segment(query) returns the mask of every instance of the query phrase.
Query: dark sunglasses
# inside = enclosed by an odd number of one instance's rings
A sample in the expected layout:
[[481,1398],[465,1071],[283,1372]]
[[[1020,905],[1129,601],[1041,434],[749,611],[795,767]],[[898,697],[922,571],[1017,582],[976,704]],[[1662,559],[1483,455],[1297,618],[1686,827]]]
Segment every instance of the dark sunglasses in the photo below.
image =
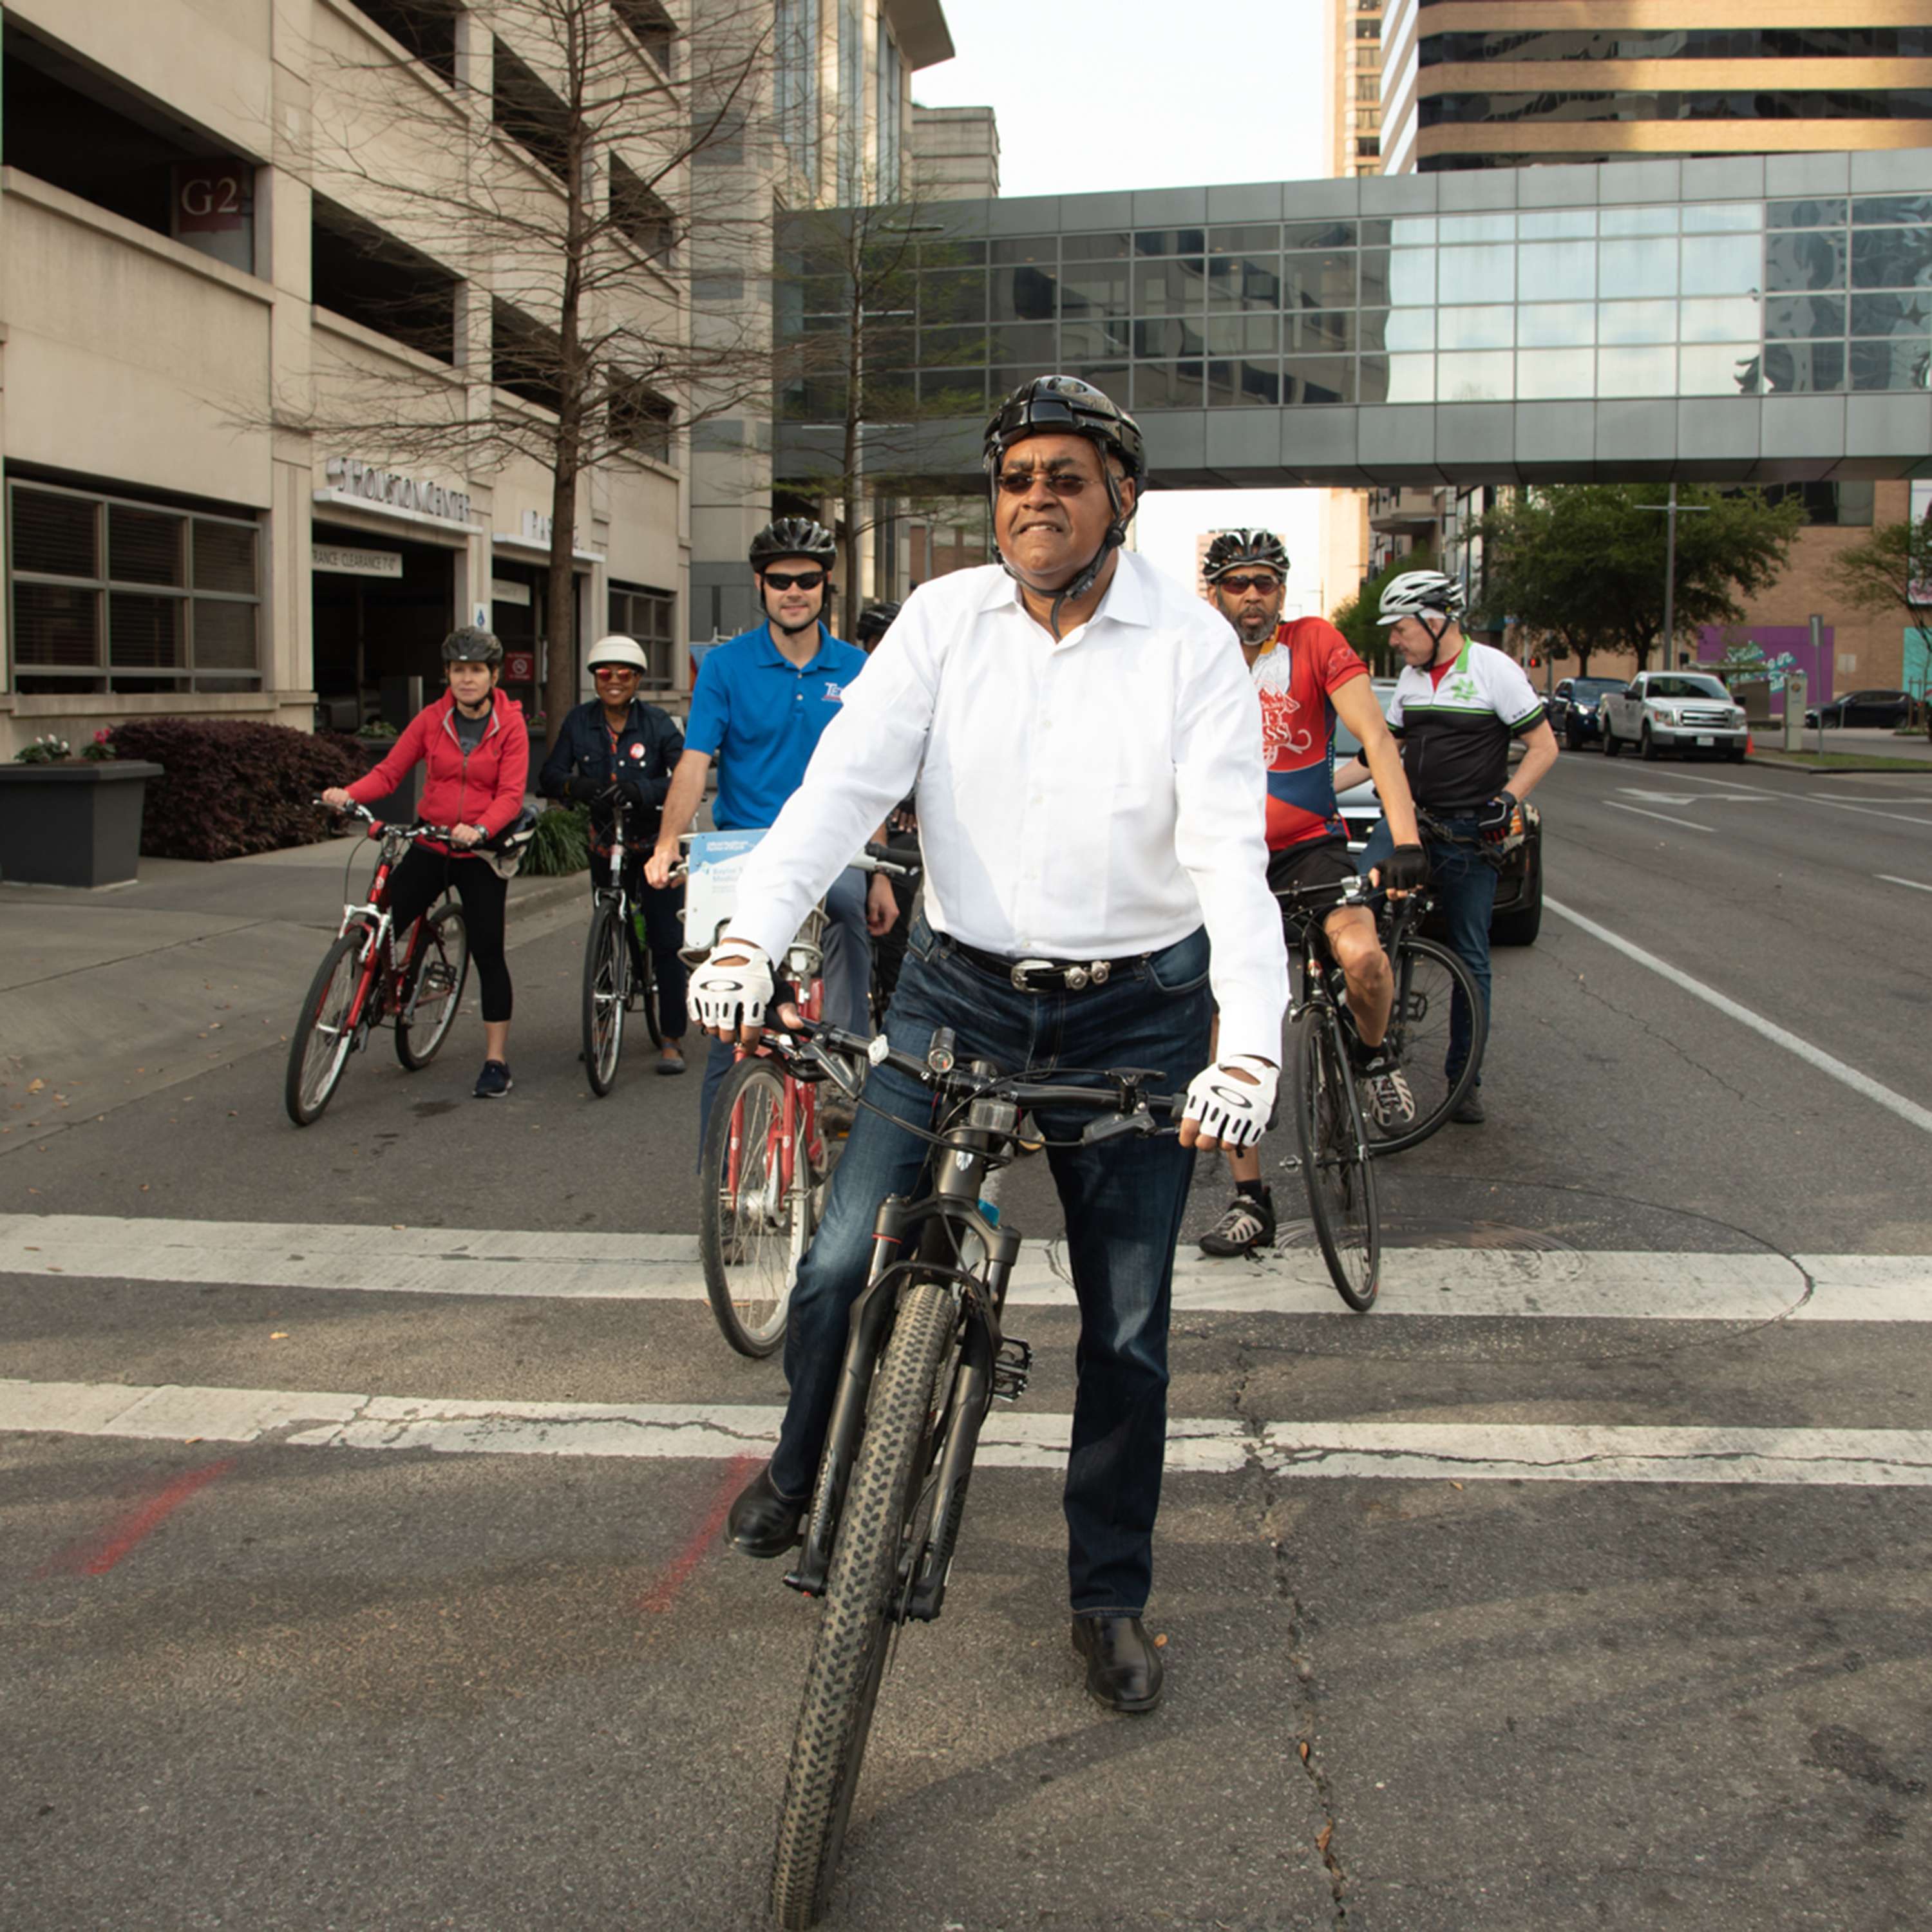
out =
[[[1054,496],[1062,500],[1076,498],[1089,487],[1093,480],[1074,472],[1054,471],[1039,478]],[[1022,496],[1034,488],[1037,472],[1028,470],[1003,470],[996,478],[998,488],[1009,496]]]
[[1216,589],[1241,596],[1252,589],[1267,594],[1280,587],[1282,580],[1271,573],[1258,573],[1248,575],[1225,575],[1216,580]]
[[806,590],[815,590],[826,581],[826,572],[822,570],[814,570],[796,574],[789,574],[772,572],[764,572],[763,581],[767,587],[784,591],[794,587]]

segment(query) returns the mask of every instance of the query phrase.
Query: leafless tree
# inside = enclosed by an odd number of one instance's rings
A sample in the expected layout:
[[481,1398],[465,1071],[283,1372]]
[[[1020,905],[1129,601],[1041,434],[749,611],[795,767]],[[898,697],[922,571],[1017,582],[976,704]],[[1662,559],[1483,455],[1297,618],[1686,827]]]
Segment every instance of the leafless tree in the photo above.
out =
[[[670,460],[676,438],[710,417],[770,414],[772,367],[768,309],[730,296],[770,275],[771,197],[756,192],[760,151],[770,139],[770,0],[500,0],[459,10],[450,0],[355,0],[401,46],[406,60],[345,40],[314,50],[315,105],[291,158],[313,188],[316,233],[334,253],[356,305],[350,313],[415,353],[377,368],[361,363],[322,371],[309,394],[278,399],[280,425],[336,434],[359,430],[394,456],[485,473],[522,458],[548,471],[551,482],[546,708],[554,724],[578,696],[573,553],[580,483],[594,472]],[[694,312],[735,268],[740,283],[694,325]]]
[[[934,425],[984,417],[979,373],[987,358],[983,322],[956,326],[943,351],[918,337],[919,313],[920,270],[944,269],[959,254],[938,213],[916,196],[790,216],[780,233],[778,301],[784,412],[814,427],[789,452],[781,486],[832,504],[840,547],[846,634],[850,634],[862,599],[858,564],[864,538],[917,506],[952,503],[957,486],[933,471]],[[959,370],[959,382],[950,383],[930,365],[941,360]]]

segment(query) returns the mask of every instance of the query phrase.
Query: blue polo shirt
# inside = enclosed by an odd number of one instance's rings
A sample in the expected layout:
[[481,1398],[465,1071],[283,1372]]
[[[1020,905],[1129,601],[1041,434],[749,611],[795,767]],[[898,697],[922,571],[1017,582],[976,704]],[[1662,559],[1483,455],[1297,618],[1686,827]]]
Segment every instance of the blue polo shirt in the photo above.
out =
[[805,666],[795,666],[779,652],[766,624],[712,648],[700,665],[685,732],[685,748],[710,755],[717,763],[718,782],[712,818],[721,830],[767,829],[801,782],[820,737],[836,713],[843,694],[868,662],[862,650],[831,637],[821,622],[818,651]]

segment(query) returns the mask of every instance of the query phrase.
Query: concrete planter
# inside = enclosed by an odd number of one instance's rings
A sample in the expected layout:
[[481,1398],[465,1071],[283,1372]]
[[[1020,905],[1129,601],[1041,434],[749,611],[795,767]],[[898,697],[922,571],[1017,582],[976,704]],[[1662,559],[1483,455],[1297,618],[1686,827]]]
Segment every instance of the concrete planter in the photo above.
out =
[[160,765],[135,759],[101,762],[0,765],[0,878],[8,881],[92,887],[132,880],[137,874],[146,782],[164,772]]

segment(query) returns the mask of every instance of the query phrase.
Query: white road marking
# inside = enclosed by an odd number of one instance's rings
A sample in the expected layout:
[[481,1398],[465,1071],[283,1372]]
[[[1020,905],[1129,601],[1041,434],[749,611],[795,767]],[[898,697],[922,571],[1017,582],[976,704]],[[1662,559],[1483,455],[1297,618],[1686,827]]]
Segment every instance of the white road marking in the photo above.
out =
[[1616,800],[1605,800],[1610,807],[1706,833],[1711,832],[1713,829],[1665,814],[1648,810],[1645,808],[1622,804]]
[[[1740,784],[1736,782],[1706,778],[1688,772],[1681,775],[1680,782],[1718,785],[1762,798],[1886,818],[1909,824],[1932,825],[1932,819],[1880,809],[1871,802],[1849,802],[1843,795],[1789,791]],[[1886,801],[1889,802],[1919,803],[1925,801],[1907,800]]]
[[1654,791],[1625,786],[1619,788],[1626,797],[1639,800],[1648,804],[1690,806],[1703,801],[1702,795]]
[[1883,881],[1925,892],[1932,892],[1932,884],[1893,875],[1879,874],[1873,876]]
[[1922,1132],[1932,1135],[1932,1112],[1748,1008],[1730,999],[1597,922],[1546,896],[1545,906],[1606,944],[1792,1053],[1809,1064],[1890,1111]]
[[[1237,1474],[1258,1463],[1280,1475],[1432,1480],[1864,1486],[1932,1486],[1932,1430],[1324,1422],[1250,1424],[1231,1418],[1170,1419],[1166,1459],[1168,1474]],[[638,1460],[718,1460],[764,1454],[776,1438],[781,1411],[762,1405],[611,1405],[475,1401],[167,1385],[151,1388],[0,1380],[0,1432],[248,1444],[271,1439],[288,1447],[467,1454],[578,1456]],[[1024,1413],[989,1417],[978,1459],[981,1468],[1057,1469],[1064,1466],[1072,1432],[1070,1414]]]
[[[1831,794],[1820,793],[1810,795],[1827,802],[1870,804],[1876,802],[1871,794]],[[1932,796],[1899,796],[1881,794],[1885,803],[1893,806],[1932,806]]]
[[[0,1214],[0,1272],[66,1284],[90,1280],[225,1285],[244,1288],[557,1300],[702,1302],[704,1293],[694,1236],[665,1234],[371,1228],[350,1225],[228,1222],[161,1218]],[[1784,1256],[1768,1253],[1502,1250],[1432,1246],[1385,1250],[1378,1316],[1757,1322],[1785,1318],[1844,1322],[1932,1321],[1932,1256]],[[1313,1248],[1283,1247],[1246,1260],[1212,1260],[1189,1245],[1178,1251],[1173,1294],[1177,1312],[1310,1315],[1354,1319],[1334,1293]],[[1070,1308],[1075,1301],[1057,1243],[1028,1241],[1014,1273],[1008,1304]]]

